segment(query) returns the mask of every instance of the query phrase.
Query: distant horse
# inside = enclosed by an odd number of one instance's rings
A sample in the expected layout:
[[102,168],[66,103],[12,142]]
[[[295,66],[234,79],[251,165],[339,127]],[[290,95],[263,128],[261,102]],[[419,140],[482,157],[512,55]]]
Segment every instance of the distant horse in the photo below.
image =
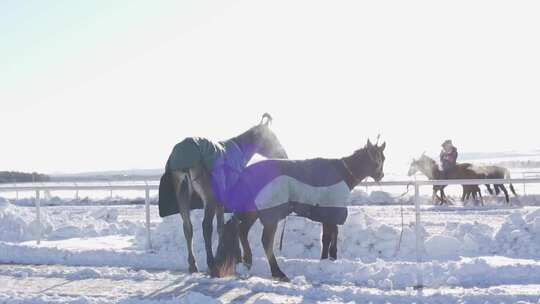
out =
[[[284,218],[292,212],[303,214],[301,210],[312,206],[329,208],[347,205],[350,191],[368,176],[379,182],[384,176],[383,170],[385,142],[380,146],[374,145],[368,140],[365,147],[356,151],[352,155],[338,159],[327,159],[319,158],[299,161],[285,160],[270,160],[262,161],[252,165],[245,169],[237,183],[231,190],[226,202],[226,207],[235,212],[234,216],[226,225],[216,256],[218,268],[225,269],[222,273],[231,275],[239,249],[233,241],[238,231],[236,224],[242,225],[246,222],[251,223],[258,217],[263,225],[262,243],[270,266],[272,277],[285,281],[289,281],[287,277],[278,266],[274,251],[274,238],[279,221]],[[244,234],[242,243],[245,253],[251,254],[247,240],[247,235]]]
[[[510,178],[510,174],[508,170],[504,168],[493,166],[475,166],[469,163],[459,163],[447,173],[446,179],[501,179]],[[418,160],[413,160],[408,171],[409,177],[419,171],[426,175],[431,180],[439,180],[444,179],[443,172],[439,167],[435,160],[423,154]],[[463,191],[462,200],[466,200],[471,194],[475,197],[475,193],[479,194],[482,202],[482,198],[479,187],[474,185],[463,185]],[[433,200],[439,199],[441,205],[448,202],[444,193],[445,184],[441,186],[433,186]],[[503,185],[495,185],[496,192],[502,190],[505,194],[506,203],[509,203],[509,198],[506,189]],[[488,184],[485,184],[491,195],[493,192]],[[512,184],[509,185],[513,193],[517,196],[515,192]],[[440,197],[437,196],[437,191],[440,191]]]
[[[270,129],[271,116],[265,112],[260,123],[241,134],[228,140],[216,143],[204,138],[186,138],[175,146],[167,162],[165,173],[160,182],[160,193],[170,193],[159,197],[160,215],[164,216],[179,212],[182,218],[184,234],[187,244],[189,272],[198,272],[192,248],[193,229],[190,217],[190,209],[192,209],[192,194],[201,198],[204,211],[204,218],[202,224],[208,267],[211,273],[215,273],[215,266],[212,248],[212,225],[213,219],[217,211],[218,225],[218,235],[223,230],[223,208],[221,201],[225,192],[234,184],[249,161],[255,153],[271,158],[287,158],[287,154],[274,133]],[[171,193],[177,207],[171,211],[170,201],[164,201]],[[182,188],[182,185],[186,185],[188,189]]]
[[[480,201],[482,205],[484,201],[482,196],[480,187],[477,185],[462,185],[463,189],[462,198],[461,197],[462,202],[465,202],[471,198],[471,196],[474,201]],[[487,188],[488,187],[490,185],[486,184]],[[489,187],[488,190],[489,192]]]
[[[472,166],[471,169],[472,170],[486,179],[511,179],[510,171],[507,169],[502,167],[491,165],[487,165],[485,166]],[[495,196],[499,194],[501,190],[504,194],[507,205],[510,201],[509,197],[508,192],[504,184],[494,184]],[[514,196],[518,198],[518,196],[513,185],[510,182],[509,187]],[[489,184],[486,184],[489,193],[493,195],[493,190],[491,189]]]
[[[412,176],[418,172],[422,173],[431,180],[438,180],[445,179],[443,172],[439,167],[435,160],[423,154],[418,160],[413,159],[407,175]],[[468,163],[459,163],[447,173],[446,179],[480,179],[481,177],[473,171],[469,169],[472,165]],[[435,185],[433,188],[433,193],[432,197],[433,201],[439,200],[441,205],[445,203],[448,204],[448,201],[444,192],[445,185]],[[467,185],[463,185],[463,193],[462,198],[468,197],[469,193],[476,192],[480,192],[478,186],[474,187]],[[437,192],[440,192],[440,196],[437,196]]]

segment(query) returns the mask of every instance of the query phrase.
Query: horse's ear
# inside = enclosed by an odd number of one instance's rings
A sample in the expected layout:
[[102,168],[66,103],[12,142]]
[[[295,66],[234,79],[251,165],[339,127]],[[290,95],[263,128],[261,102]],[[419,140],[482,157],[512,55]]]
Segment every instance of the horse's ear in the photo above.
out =
[[[273,120],[272,116],[268,113],[264,113],[261,120],[260,125],[264,125],[268,126],[272,121]],[[266,122],[265,120],[266,118]]]
[[366,146],[367,148],[371,148],[372,146],[372,144],[369,138],[368,138]]
[[384,151],[386,146],[386,142],[382,142],[384,143],[380,146],[380,151],[383,152]]

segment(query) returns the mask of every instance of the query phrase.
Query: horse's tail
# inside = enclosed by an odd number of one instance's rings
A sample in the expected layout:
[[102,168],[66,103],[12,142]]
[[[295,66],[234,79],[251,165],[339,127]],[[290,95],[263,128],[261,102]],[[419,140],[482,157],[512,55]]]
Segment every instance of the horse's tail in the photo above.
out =
[[[512,183],[510,183],[509,186],[511,191],[514,195],[514,196],[518,197],[518,196]],[[511,179],[510,171],[507,169],[505,169],[505,179]]]
[[217,273],[213,274],[218,277],[230,276],[236,273],[235,268],[238,261],[237,260],[240,254],[238,219],[234,216],[225,224],[224,229],[220,238],[216,254],[215,263]]

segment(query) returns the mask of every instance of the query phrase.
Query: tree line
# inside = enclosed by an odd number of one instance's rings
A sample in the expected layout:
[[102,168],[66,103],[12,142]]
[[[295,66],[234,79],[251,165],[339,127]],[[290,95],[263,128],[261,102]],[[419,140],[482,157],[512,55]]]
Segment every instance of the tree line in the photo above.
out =
[[50,177],[47,175],[34,172],[30,173],[19,172],[11,171],[0,171],[0,183],[13,183],[36,182],[45,182],[50,181]]

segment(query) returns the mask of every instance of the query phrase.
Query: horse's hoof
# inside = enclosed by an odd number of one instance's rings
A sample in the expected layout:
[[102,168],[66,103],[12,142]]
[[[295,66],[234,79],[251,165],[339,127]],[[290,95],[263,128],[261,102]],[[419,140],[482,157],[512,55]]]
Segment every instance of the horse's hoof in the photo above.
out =
[[211,266],[213,267],[208,266],[207,273],[209,276],[214,277],[219,277],[219,272],[217,267],[215,266]]
[[237,261],[239,262],[241,261],[242,263],[248,270],[251,269],[252,265],[252,257],[250,256],[248,257],[244,257],[240,260]]
[[276,280],[277,280],[281,282],[290,282],[290,280],[284,273],[280,272],[281,273],[273,274],[272,277]]
[[290,282],[290,280],[287,276],[283,275],[284,276],[273,277],[280,282]]
[[244,262],[243,263],[244,267],[245,267],[249,270],[251,270],[252,266],[252,263]]
[[193,265],[194,266],[189,266],[189,272],[192,273],[197,273],[198,271],[198,270],[197,266]]

